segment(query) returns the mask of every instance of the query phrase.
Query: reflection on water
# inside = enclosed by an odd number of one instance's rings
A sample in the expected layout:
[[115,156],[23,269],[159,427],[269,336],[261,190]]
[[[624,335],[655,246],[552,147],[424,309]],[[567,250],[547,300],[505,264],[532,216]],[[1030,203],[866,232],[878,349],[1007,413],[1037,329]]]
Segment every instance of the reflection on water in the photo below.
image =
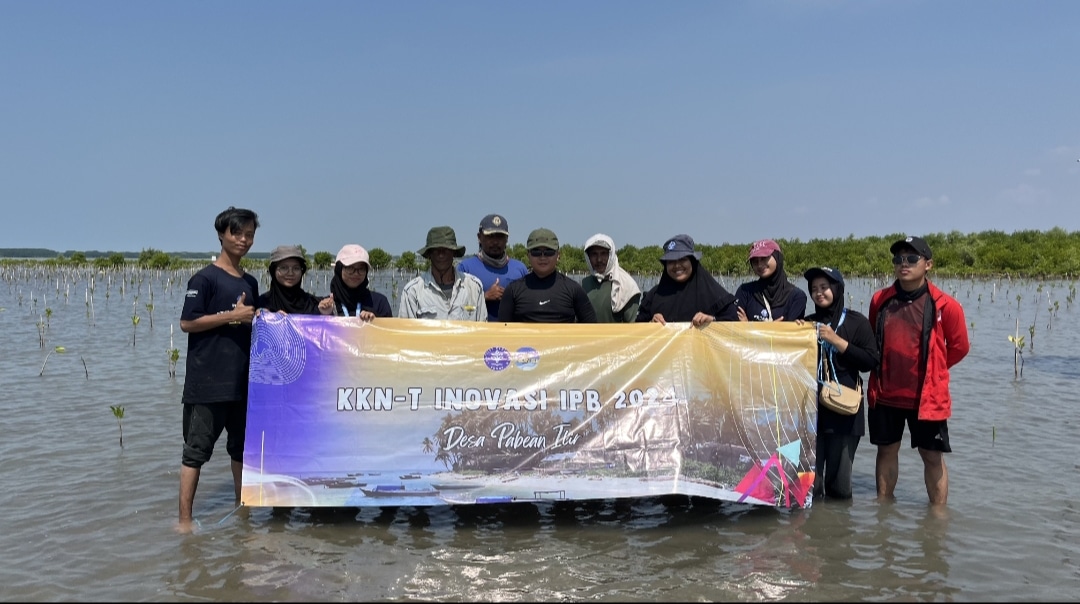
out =
[[[0,283],[0,382],[4,412],[0,417],[0,503],[6,515],[0,538],[0,583],[4,600],[443,600],[770,601],[899,600],[903,601],[1072,600],[1080,572],[1080,501],[1074,450],[1076,392],[1080,391],[1080,311],[1064,301],[1069,283],[1043,282],[1034,351],[1025,349],[1024,380],[1013,380],[1013,347],[1005,337],[1032,324],[1038,282],[957,280],[938,283],[964,303],[971,324],[972,354],[952,372],[957,414],[951,421],[950,504],[939,517],[927,507],[918,454],[904,446],[895,503],[875,502],[872,447],[865,439],[856,458],[852,502],[818,501],[812,509],[786,511],[685,497],[428,507],[233,508],[227,456],[217,454],[204,470],[196,502],[199,529],[187,537],[174,534],[178,478],[183,361],[174,380],[168,373],[169,327],[177,325],[185,275],[150,271],[95,281],[93,313],[85,301],[87,275],[6,270]],[[847,288],[853,306],[862,310],[878,282],[852,279]],[[405,276],[379,275],[374,287],[389,295]],[[123,449],[109,405],[125,406]],[[310,290],[326,291],[326,274],[314,273]],[[1047,330],[1048,294],[1061,305]],[[174,345],[184,353],[187,339],[175,327]],[[152,291],[154,328],[145,308]]]

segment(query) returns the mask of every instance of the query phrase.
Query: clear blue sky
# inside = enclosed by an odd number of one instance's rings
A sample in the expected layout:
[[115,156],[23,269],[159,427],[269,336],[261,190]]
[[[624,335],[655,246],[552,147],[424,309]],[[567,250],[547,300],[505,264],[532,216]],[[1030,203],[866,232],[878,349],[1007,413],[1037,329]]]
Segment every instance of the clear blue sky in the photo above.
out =
[[609,233],[618,245],[658,245],[675,233],[690,233],[700,244],[742,243],[765,237],[797,239],[956,231],[1080,228],[1080,1],[628,1],[301,1],[153,2],[0,0],[0,203],[4,209],[0,247],[42,247],[60,250],[218,250],[212,219],[227,206],[250,207],[261,215],[254,252],[289,243],[334,253],[347,242],[397,253],[422,247],[428,227],[450,224],[471,251],[481,216],[501,212],[510,222],[511,243],[523,242],[532,228],[549,227],[565,242],[581,246],[593,232]]

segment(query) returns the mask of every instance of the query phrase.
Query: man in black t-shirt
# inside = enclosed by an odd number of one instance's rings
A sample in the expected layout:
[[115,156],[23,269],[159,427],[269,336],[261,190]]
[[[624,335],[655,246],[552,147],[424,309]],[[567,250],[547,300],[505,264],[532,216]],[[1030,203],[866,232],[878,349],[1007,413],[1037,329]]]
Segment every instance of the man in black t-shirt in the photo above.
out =
[[586,293],[580,284],[556,270],[560,246],[555,233],[544,227],[531,232],[527,241],[531,271],[523,277],[512,282],[505,290],[499,308],[499,320],[505,322],[555,323],[596,323],[595,311]]
[[257,280],[241,268],[240,260],[251,248],[259,221],[254,211],[230,207],[216,217],[215,226],[222,251],[214,261],[189,279],[180,322],[181,330],[189,334],[183,399],[183,422],[184,444],[180,474],[178,531],[187,532],[192,529],[192,509],[202,465],[209,461],[215,444],[224,430],[228,433],[227,450],[230,457],[236,502],[240,503],[252,325],[259,293]]

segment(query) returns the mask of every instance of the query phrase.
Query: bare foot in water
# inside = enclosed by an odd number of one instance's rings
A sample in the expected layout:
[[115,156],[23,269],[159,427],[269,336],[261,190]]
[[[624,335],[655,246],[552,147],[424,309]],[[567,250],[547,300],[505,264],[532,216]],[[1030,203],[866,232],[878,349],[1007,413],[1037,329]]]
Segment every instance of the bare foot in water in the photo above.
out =
[[178,521],[174,528],[175,532],[178,534],[185,535],[194,533],[196,527],[196,523],[192,520],[184,520]]

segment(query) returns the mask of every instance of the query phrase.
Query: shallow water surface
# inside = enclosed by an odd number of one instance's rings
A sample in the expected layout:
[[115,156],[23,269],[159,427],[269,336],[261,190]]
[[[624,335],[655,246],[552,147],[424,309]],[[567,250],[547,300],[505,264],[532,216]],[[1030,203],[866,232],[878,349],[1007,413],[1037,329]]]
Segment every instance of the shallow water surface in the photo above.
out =
[[[174,533],[181,438],[180,423],[186,337],[177,324],[188,272],[131,271],[123,275],[96,275],[91,309],[88,271],[6,268],[0,286],[0,381],[4,413],[0,417],[0,505],[5,510],[0,540],[0,598],[6,601],[111,600],[567,600],[632,601],[899,600],[931,601],[1076,600],[1080,582],[1080,512],[1076,446],[1080,311],[1067,301],[1069,282],[947,280],[938,283],[965,304],[973,352],[953,370],[954,417],[949,423],[954,452],[947,456],[951,481],[949,506],[936,513],[928,509],[917,452],[903,448],[896,502],[876,503],[873,478],[874,450],[865,437],[856,458],[854,501],[816,501],[812,509],[789,511],[676,497],[506,505],[316,509],[233,508],[227,455],[221,449],[204,469],[196,502],[197,530],[191,536]],[[1034,350],[1025,347],[1023,379],[1014,379],[1013,333],[1036,326]],[[847,285],[851,307],[861,311],[880,281],[853,280]],[[391,297],[408,278],[378,274],[374,287]],[[175,378],[169,376],[170,325],[181,357]],[[326,273],[310,274],[309,290],[328,291]],[[124,405],[122,449],[118,424],[108,405]],[[1056,317],[1048,309],[1056,299],[1061,305]],[[148,308],[153,293],[153,326]]]

